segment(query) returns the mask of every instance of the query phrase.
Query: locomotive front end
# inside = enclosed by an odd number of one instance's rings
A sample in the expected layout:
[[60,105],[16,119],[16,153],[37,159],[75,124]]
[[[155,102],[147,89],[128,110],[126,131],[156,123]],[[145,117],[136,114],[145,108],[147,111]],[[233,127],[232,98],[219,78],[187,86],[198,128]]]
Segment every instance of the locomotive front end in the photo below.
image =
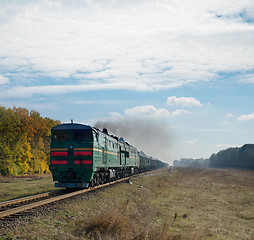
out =
[[94,172],[93,167],[93,131],[91,127],[86,125],[78,124],[70,123],[72,124],[62,124],[52,128],[51,131],[50,158],[50,170],[52,174],[53,178],[56,187],[73,188],[86,188],[89,186],[89,182],[92,180]]

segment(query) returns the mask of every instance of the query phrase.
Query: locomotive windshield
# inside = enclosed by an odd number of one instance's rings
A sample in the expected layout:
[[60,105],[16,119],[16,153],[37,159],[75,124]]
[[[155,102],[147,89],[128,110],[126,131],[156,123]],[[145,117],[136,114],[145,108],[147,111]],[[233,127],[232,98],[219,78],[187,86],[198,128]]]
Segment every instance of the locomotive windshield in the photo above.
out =
[[86,130],[75,130],[74,129],[73,134],[74,141],[92,141],[92,131]]
[[59,131],[55,131],[53,132],[53,136],[52,140],[55,141],[69,141],[70,139],[70,133],[69,131],[57,130]]
[[52,141],[56,142],[75,141],[92,141],[92,131],[90,130],[56,130],[52,132]]

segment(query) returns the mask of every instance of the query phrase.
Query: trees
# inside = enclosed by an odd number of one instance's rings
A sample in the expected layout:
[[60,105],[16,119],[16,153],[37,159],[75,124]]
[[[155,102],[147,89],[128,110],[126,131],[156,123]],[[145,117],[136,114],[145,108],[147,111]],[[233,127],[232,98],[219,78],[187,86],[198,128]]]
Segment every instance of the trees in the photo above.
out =
[[212,167],[227,168],[254,168],[254,144],[246,144],[239,148],[231,148],[224,150],[221,151],[216,154],[212,154],[209,160],[210,160],[210,166]]
[[48,171],[49,157],[49,150],[50,142],[49,137],[51,128],[59,124],[60,122],[48,118],[44,118],[40,116],[39,112],[33,110],[29,112],[27,109],[13,107],[12,109],[8,108],[8,109],[0,106],[0,175],[15,175],[29,173],[42,173]]
[[219,151],[217,154],[212,154],[209,159],[181,159],[180,161],[176,160],[174,162],[174,166],[177,167],[205,167],[226,168],[245,168],[254,169],[254,144],[246,144],[239,148],[227,148],[229,149]]

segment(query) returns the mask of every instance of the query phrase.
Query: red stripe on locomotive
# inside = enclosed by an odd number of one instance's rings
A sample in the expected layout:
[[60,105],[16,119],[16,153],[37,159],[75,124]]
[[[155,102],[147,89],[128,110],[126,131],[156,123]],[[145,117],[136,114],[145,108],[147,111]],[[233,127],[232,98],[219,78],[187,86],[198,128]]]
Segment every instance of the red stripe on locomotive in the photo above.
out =
[[68,154],[68,152],[51,152],[51,156],[67,156]]
[[92,164],[92,160],[75,160],[75,162],[73,163],[78,164]]
[[67,160],[57,160],[55,161],[51,161],[51,164],[67,164]]
[[74,156],[92,156],[92,151],[76,151],[78,152],[74,152]]

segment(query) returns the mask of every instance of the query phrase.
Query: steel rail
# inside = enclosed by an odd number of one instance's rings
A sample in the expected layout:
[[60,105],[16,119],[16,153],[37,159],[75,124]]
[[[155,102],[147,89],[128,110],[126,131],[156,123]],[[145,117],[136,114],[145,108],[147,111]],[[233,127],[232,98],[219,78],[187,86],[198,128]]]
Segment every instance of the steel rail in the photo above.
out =
[[24,212],[31,209],[51,203],[52,203],[65,199],[81,194],[101,188],[118,183],[129,179],[129,177],[121,179],[120,179],[113,182],[106,183],[98,186],[86,189],[80,190],[62,195],[39,201],[22,206],[11,209],[4,211],[0,212],[0,219],[19,213]]
[[[84,189],[73,192],[58,196],[53,197],[35,202],[31,203],[27,203],[26,205],[21,206],[0,212],[0,219],[13,215],[24,212],[31,209],[51,203],[55,202],[75,196],[81,194],[111,185],[128,180],[131,177],[139,177],[152,174],[167,171],[169,171],[164,168],[165,169],[161,169],[142,173],[121,179],[111,182],[100,185],[86,189]],[[39,194],[21,198],[17,199],[15,199],[3,202],[0,203],[0,208],[6,207],[7,206],[14,205],[19,203],[31,201],[31,200],[49,197],[50,193],[51,192],[47,192],[45,193]]]
[[13,205],[24,202],[30,201],[35,199],[46,198],[44,197],[49,197],[50,193],[51,192],[45,192],[47,193],[43,193],[29,196],[16,199],[8,200],[9,201],[0,202],[0,209],[5,207],[8,206]]

